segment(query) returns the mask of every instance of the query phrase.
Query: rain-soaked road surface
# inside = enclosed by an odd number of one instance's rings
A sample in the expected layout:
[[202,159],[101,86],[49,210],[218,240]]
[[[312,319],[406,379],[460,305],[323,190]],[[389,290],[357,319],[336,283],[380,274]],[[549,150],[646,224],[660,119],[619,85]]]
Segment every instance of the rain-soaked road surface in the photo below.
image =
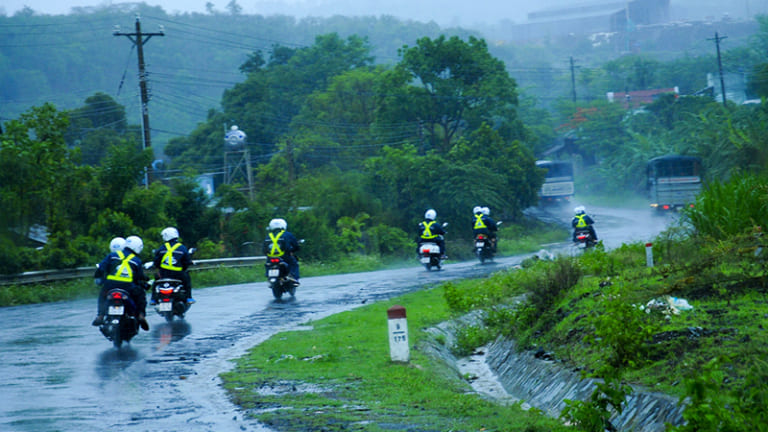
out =
[[[189,310],[186,320],[168,323],[148,308],[151,331],[142,332],[120,350],[116,350],[90,323],[95,313],[95,300],[0,308],[0,431],[216,431],[270,431],[265,427],[247,418],[227,399],[217,375],[231,367],[230,359],[241,356],[250,347],[278,332],[293,328],[298,324],[377,301],[382,301],[450,279],[481,276],[519,263],[523,257],[507,257],[485,266],[473,261],[446,265],[441,272],[428,272],[418,267],[346,275],[304,278],[293,300],[275,301],[261,274],[254,275],[255,283],[195,290],[196,304]],[[623,241],[648,241],[663,228],[664,219],[649,218],[647,212],[590,208],[597,222],[598,236],[612,249]],[[567,252],[570,245],[548,245],[551,252]],[[561,217],[569,222],[571,214],[566,210]]]

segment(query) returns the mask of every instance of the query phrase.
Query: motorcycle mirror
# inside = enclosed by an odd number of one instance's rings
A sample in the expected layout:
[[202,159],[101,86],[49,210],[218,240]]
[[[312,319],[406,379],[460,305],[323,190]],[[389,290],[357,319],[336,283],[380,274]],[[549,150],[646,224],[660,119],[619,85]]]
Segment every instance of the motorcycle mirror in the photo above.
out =
[[443,228],[447,227],[449,224],[446,222],[445,221],[442,225]]
[[299,241],[298,239],[299,244],[304,244],[305,242],[305,240],[304,239],[300,239]]
[[154,267],[154,263],[152,262],[147,262],[143,264],[143,267],[147,270],[152,269],[150,268]]
[[197,249],[196,248],[192,248],[190,249],[189,250],[189,254],[191,255],[195,253]]
[[500,226],[502,223],[502,221],[497,221],[496,224],[498,226]]

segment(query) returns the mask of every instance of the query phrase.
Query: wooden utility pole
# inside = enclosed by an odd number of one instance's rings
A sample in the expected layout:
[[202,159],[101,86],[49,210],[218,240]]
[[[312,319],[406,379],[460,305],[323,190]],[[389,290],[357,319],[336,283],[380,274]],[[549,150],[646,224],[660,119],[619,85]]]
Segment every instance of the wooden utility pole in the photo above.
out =
[[[153,36],[165,36],[163,31],[152,33],[142,33],[139,16],[137,15],[135,23],[135,33],[122,33],[117,27],[113,32],[113,36],[125,36],[134,43],[137,48],[140,92],[141,102],[141,112],[143,135],[143,148],[151,148],[151,141],[149,120],[148,105],[149,99],[147,87],[147,75],[145,69],[145,64],[143,50],[143,45]],[[148,188],[149,185],[149,174],[145,175],[145,183]],[[150,168],[147,168],[148,173]]]

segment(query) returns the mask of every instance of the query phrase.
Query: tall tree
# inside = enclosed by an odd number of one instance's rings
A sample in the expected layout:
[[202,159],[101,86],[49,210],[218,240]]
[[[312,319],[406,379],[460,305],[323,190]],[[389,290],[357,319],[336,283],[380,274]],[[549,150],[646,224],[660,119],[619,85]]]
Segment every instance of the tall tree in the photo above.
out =
[[486,123],[501,131],[504,138],[523,138],[524,133],[515,111],[517,100],[516,83],[509,75],[503,62],[490,54],[485,40],[470,36],[466,42],[456,36],[448,38],[442,35],[436,39],[420,38],[414,47],[404,46],[399,52],[402,58],[397,67],[406,73],[398,76],[415,87],[407,98],[423,127],[432,148],[443,154],[449,151],[455,139],[467,132],[477,129],[482,123]]

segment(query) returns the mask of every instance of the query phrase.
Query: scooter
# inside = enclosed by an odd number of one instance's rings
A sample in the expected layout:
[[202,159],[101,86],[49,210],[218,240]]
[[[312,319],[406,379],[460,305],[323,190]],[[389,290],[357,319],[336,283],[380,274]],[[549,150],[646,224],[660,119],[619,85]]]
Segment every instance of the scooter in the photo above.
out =
[[576,229],[574,237],[575,237],[574,244],[579,248],[587,249],[595,246],[597,243],[594,239],[589,229]]
[[140,325],[136,316],[136,307],[128,292],[122,289],[116,289],[108,290],[106,298],[107,312],[99,328],[102,334],[109,340],[113,342],[114,347],[119,349],[124,342],[128,342],[138,333]]
[[[440,247],[436,242],[430,241],[424,241],[419,246],[419,255],[420,261],[425,267],[427,271],[431,271],[433,268],[440,270],[445,257],[441,254]],[[447,221],[441,225],[444,228],[448,226]]]
[[292,280],[288,278],[289,274],[289,269],[288,265],[282,257],[268,257],[265,263],[265,270],[269,285],[275,299],[280,300],[284,293],[294,297],[297,284]]

